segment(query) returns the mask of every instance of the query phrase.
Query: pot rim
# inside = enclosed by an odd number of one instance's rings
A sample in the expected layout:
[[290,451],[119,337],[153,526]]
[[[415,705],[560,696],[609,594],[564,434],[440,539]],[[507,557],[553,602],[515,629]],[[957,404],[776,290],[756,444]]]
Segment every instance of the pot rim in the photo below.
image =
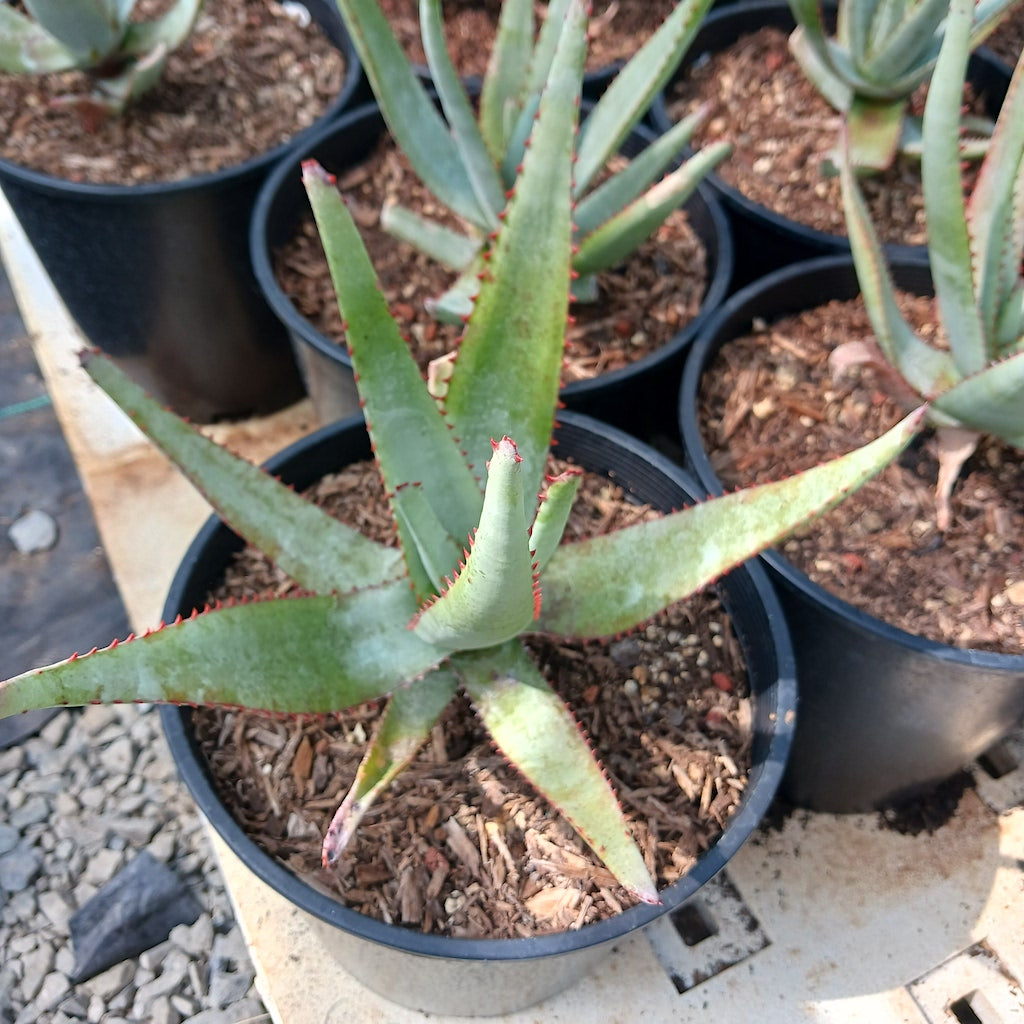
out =
[[[425,934],[369,918],[324,894],[283,867],[249,838],[220,802],[211,777],[186,725],[191,712],[187,707],[163,706],[160,710],[167,739],[180,774],[202,812],[225,841],[258,877],[306,912],[363,939],[421,956],[486,961],[518,961],[572,952],[620,939],[679,906],[725,866],[762,820],[781,783],[795,731],[797,692],[794,656],[782,611],[764,569],[754,560],[733,571],[745,573],[761,601],[776,650],[774,698],[770,712],[773,729],[763,761],[753,767],[745,796],[718,840],[679,881],[661,891],[661,906],[635,905],[616,916],[575,930],[515,939],[477,939]],[[566,426],[598,433],[631,454],[642,454],[652,466],[693,493],[697,493],[695,482],[685,471],[631,436],[584,415],[565,412],[558,417]],[[165,619],[174,618],[185,603],[186,576],[215,536],[235,537],[214,515],[199,531],[182,561],[170,589],[164,609]],[[278,473],[284,463],[340,434],[366,431],[362,417],[354,416],[328,425],[288,447],[263,465],[269,472]]]
[[[707,322],[695,340],[684,367],[678,409],[680,431],[687,457],[695,474],[712,495],[724,494],[723,485],[715,473],[703,444],[697,418],[697,398],[704,368],[716,350],[730,338],[718,338],[730,321],[758,301],[764,292],[813,276],[825,280],[839,269],[854,273],[852,255],[836,254],[802,261],[783,267],[752,282],[732,295]],[[986,668],[1024,671],[1024,654],[1012,654],[968,648],[959,648],[910,633],[862,610],[833,594],[794,566],[776,549],[770,549],[759,556],[793,588],[805,594],[864,634],[870,634],[894,644],[944,660]],[[928,269],[929,263],[923,254],[890,261],[891,268]],[[822,291],[822,303],[832,297]]]
[[[92,202],[123,202],[128,198],[140,200],[196,189],[227,188],[238,181],[264,173],[287,155],[293,148],[304,145],[308,139],[334,120],[358,98],[363,82],[363,68],[344,23],[331,4],[322,4],[322,14],[336,18],[340,41],[331,43],[344,55],[345,73],[340,91],[320,116],[311,124],[282,142],[241,162],[217,170],[170,181],[157,181],[126,184],[79,182],[29,168],[0,156],[0,179],[6,177],[25,188],[44,194],[58,194]],[[317,0],[302,0],[304,5],[317,4]]]
[[[352,368],[347,349],[328,338],[300,313],[278,282],[273,269],[267,235],[270,217],[278,194],[288,181],[297,180],[299,165],[312,151],[353,126],[376,120],[383,132],[387,130],[377,101],[371,100],[352,109],[304,140],[301,152],[298,148],[276,166],[258,193],[250,225],[250,257],[256,279],[270,307],[290,332],[330,361]],[[721,305],[728,293],[735,263],[734,244],[728,217],[706,178],[696,188],[682,208],[699,203],[707,217],[717,246],[714,270],[709,278],[700,307],[694,317],[660,347],[633,363],[586,380],[571,382],[560,390],[565,398],[583,398],[653,369],[677,355],[691,340],[712,312]],[[660,134],[639,123],[628,136],[649,145]]]

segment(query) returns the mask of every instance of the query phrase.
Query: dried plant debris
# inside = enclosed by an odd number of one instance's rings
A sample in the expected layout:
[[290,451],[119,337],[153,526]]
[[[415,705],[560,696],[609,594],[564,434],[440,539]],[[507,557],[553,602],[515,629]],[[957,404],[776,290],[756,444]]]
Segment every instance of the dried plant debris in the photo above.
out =
[[[366,915],[426,932],[479,937],[515,937],[576,927],[617,913],[632,900],[556,811],[524,782],[495,749],[464,700],[454,702],[417,758],[368,814],[336,868],[327,873],[320,868],[321,836],[354,775],[381,708],[375,704],[318,719],[279,719],[247,711],[199,710],[195,715],[200,738],[230,811],[260,845],[298,874]],[[539,663],[575,711],[619,793],[646,860],[661,886],[676,881],[717,838],[743,795],[750,758],[752,714],[742,656],[717,597],[709,592],[673,607],[643,630],[608,643],[561,642],[548,637],[528,641]],[[394,529],[375,467],[367,462],[324,480],[313,492],[334,513],[381,540]],[[653,513],[624,499],[618,486],[588,474],[568,532],[569,539],[614,529]],[[222,593],[282,593],[291,584],[259,554],[248,548],[229,572]]]

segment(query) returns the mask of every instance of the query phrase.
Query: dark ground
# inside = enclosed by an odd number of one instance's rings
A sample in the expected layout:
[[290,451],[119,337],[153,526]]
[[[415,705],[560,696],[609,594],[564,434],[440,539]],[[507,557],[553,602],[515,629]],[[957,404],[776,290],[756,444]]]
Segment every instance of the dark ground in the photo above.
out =
[[[51,404],[8,281],[0,265],[0,678],[6,678],[39,665],[64,658],[74,651],[105,645],[128,632],[127,618],[98,537],[91,510]],[[18,552],[8,533],[12,524],[32,509],[45,512],[57,523],[57,541],[51,549],[30,554]],[[27,715],[0,722],[0,750],[19,740],[34,725]]]

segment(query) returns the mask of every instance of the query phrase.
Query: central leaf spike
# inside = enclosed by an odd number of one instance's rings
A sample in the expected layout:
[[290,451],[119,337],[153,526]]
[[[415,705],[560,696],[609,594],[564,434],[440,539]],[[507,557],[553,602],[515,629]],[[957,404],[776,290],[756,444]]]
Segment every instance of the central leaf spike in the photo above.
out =
[[539,597],[527,521],[522,470],[523,460],[514,441],[506,436],[499,441],[491,441],[493,453],[487,465],[488,474],[480,523],[472,538],[466,558],[441,594],[423,609],[413,621],[412,627],[419,637],[431,643],[443,643],[457,650],[469,650],[492,646],[516,636],[529,626],[539,612]]

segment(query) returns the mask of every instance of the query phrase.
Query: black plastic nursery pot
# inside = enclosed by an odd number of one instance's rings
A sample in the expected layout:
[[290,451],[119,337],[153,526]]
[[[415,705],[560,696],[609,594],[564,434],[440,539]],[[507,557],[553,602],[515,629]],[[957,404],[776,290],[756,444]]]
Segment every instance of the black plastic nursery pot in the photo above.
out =
[[[268,302],[288,330],[319,422],[328,423],[355,413],[359,407],[347,348],[323,334],[298,311],[275,278],[272,253],[293,236],[296,226],[309,207],[301,182],[300,165],[303,159],[314,158],[335,174],[357,165],[370,154],[385,129],[383,118],[375,103],[354,110],[325,128],[274,170],[257,199],[253,216],[250,242],[253,268]],[[650,436],[664,429],[675,435],[674,408],[685,348],[705,318],[724,301],[732,278],[733,248],[727,217],[710,191],[701,185],[684,206],[691,224],[707,251],[708,281],[702,305],[696,317],[661,348],[630,366],[565,386],[560,396],[568,408],[603,419],[638,436]],[[636,129],[624,148],[624,153],[636,152],[651,142],[655,136],[641,127]]]
[[[783,790],[793,802],[819,811],[866,812],[922,792],[954,774],[1008,734],[1024,717],[1024,656],[950,647],[909,634],[846,603],[815,583],[774,550],[762,555],[783,605],[793,638],[800,694],[799,722]],[[688,357],[680,399],[680,424],[687,464],[710,493],[723,493],[701,438],[696,409],[701,379],[716,352],[734,338],[749,332],[754,317],[767,322],[836,299],[852,299],[861,293],[851,259],[839,255],[786,267],[737,292],[703,330]],[[918,294],[932,294],[930,273],[926,262],[909,261],[892,265],[896,285]]]
[[[706,183],[721,202],[730,221],[736,252],[733,285],[735,289],[791,263],[823,256],[849,253],[849,243],[845,234],[831,234],[808,227],[750,199],[714,171],[707,176]],[[766,26],[791,33],[797,24],[789,6],[784,0],[745,0],[738,2],[716,4],[707,16],[672,80],[677,82],[693,66],[734,44],[741,37]],[[979,51],[972,55],[968,70],[969,80],[986,96],[989,116],[996,117],[1009,83],[1008,68],[987,51]],[[675,123],[669,114],[666,96],[671,94],[671,81],[651,106],[650,121],[658,132],[665,132]],[[925,251],[923,246],[889,244],[884,247],[890,260],[917,259]],[[824,4],[826,17],[835,11],[835,4]]]
[[249,221],[257,194],[271,168],[288,151],[351,105],[363,88],[362,69],[337,10],[331,0],[306,0],[307,8],[346,59],[346,74],[342,90],[319,121],[287,142],[241,164],[208,175],[172,182],[121,186],[75,183],[0,160],[0,186],[65,305],[90,342],[117,359],[134,377],[180,413],[200,421],[270,412],[302,397],[303,390],[285,332],[263,298],[252,271],[247,244]]
[[[662,892],[662,906],[636,906],[611,919],[576,930],[530,938],[486,940],[430,935],[367,918],[293,875],[248,838],[219,800],[215,782],[194,740],[189,709],[163,707],[163,725],[181,775],[203,813],[242,861],[261,879],[308,914],[336,954],[340,965],[371,989],[393,1001],[429,1013],[496,1015],[532,1004],[564,989],[604,959],[621,938],[674,910],[726,865],[763,818],[782,778],[792,737],[796,696],[791,650],[782,614],[762,568],[755,561],[729,573],[718,586],[747,663],[753,702],[752,766],[744,798],[717,841],[687,875]],[[568,413],[556,433],[560,451],[590,470],[606,472],[638,499],[668,510],[690,502],[697,488],[682,470],[629,436],[590,419]],[[274,457],[267,468],[300,489],[349,462],[369,457],[369,444],[363,421],[352,418],[325,428]],[[164,607],[167,620],[204,605],[209,589],[220,580],[232,554],[242,546],[239,538],[214,518],[200,532],[179,568]]]

